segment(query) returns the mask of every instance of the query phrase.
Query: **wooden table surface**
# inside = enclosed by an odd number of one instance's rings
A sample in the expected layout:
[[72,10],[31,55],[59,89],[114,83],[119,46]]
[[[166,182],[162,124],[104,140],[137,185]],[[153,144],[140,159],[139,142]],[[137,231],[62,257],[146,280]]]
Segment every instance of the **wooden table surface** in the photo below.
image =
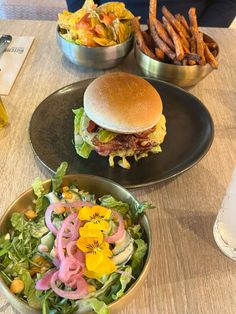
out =
[[[236,163],[236,55],[235,45],[236,39],[236,29],[203,29],[217,41],[220,47],[220,67],[189,91],[199,98],[209,109],[215,124],[215,136],[213,144],[207,155],[194,167],[180,176],[170,181],[149,187],[131,190],[138,199],[151,201],[157,207],[148,212],[153,232],[154,250],[150,273],[135,299],[121,313],[137,314],[166,313],[174,314],[191,313],[236,313],[236,264],[220,252],[213,239],[212,228],[219,208]],[[30,118],[37,105],[46,97],[56,90],[70,83],[99,75],[104,72],[82,71],[73,65],[62,56],[56,43],[55,35],[56,23],[47,21],[0,20],[0,32],[21,36],[35,36],[34,42],[18,77],[9,95],[3,99],[10,118],[10,125],[0,131],[0,214],[22,192],[30,186],[36,176],[49,177],[49,173],[35,159],[29,143],[28,126]],[[123,70],[141,74],[131,54],[122,65],[112,71]],[[14,313],[4,298],[0,296],[0,313]]]

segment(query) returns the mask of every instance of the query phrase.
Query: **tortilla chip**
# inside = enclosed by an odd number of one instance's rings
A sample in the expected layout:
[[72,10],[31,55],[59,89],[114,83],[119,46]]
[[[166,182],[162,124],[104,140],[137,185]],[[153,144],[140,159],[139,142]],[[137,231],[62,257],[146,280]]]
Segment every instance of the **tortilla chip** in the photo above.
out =
[[132,13],[128,10],[125,8],[125,4],[122,2],[108,2],[101,5],[97,8],[98,14],[103,13],[107,14],[108,13],[112,13],[116,15],[119,19],[131,19],[134,17]]
[[86,12],[90,12],[88,11],[93,10],[95,9],[97,5],[95,4],[93,0],[85,0],[85,1],[82,7]]
[[105,38],[95,37],[92,39],[101,46],[112,46],[117,44],[116,42]]
[[132,32],[132,22],[129,20],[125,20],[127,21],[121,21],[119,24],[118,37],[119,43],[122,43],[126,41],[130,36]]
[[86,0],[82,8],[73,13],[64,10],[63,12],[58,14],[58,24],[61,30],[61,33],[66,40],[70,41],[74,41],[78,44],[84,45],[92,47],[99,45],[102,46],[109,46],[124,42],[130,35],[132,31],[131,22],[133,15],[130,11],[125,8],[125,4],[122,2],[109,2],[97,7],[93,0]]

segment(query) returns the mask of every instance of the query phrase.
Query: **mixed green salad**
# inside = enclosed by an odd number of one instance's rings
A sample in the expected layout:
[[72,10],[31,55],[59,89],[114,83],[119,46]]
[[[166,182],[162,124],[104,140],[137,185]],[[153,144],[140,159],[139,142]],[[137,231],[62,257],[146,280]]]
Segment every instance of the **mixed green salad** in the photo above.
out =
[[31,207],[26,208],[24,212],[14,212],[11,217],[11,227],[8,233],[0,236],[0,274],[12,292],[34,309],[41,309],[42,313],[84,313],[91,310],[101,314],[109,313],[108,305],[121,297],[138,277],[143,268],[148,248],[148,244],[138,219],[145,209],[151,206],[146,203],[142,203],[132,210],[128,204],[116,199],[110,195],[105,195],[98,199],[93,195],[86,191],[81,190],[77,183],[73,182],[67,186],[61,185],[67,168],[67,163],[63,162],[52,179],[50,191],[45,191],[42,182],[38,177],[33,184],[35,199]]

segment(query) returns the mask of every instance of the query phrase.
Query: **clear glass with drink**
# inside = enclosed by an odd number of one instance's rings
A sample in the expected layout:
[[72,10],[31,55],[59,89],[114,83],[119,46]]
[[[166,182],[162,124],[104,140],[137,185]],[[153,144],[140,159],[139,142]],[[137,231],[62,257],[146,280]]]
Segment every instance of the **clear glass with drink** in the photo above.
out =
[[8,116],[5,108],[1,99],[0,97],[0,128],[4,127],[8,122]]
[[235,167],[231,181],[227,189],[227,191],[216,219],[213,230],[214,237],[217,244],[223,253],[232,259],[236,261],[236,167]]

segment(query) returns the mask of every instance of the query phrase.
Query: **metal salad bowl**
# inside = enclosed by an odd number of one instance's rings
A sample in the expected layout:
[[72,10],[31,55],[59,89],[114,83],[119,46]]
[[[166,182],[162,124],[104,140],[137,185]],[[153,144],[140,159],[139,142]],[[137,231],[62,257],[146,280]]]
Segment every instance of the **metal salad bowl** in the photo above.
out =
[[[110,180],[98,176],[78,174],[79,175],[66,175],[63,180],[63,185],[67,185],[76,182],[81,190],[87,191],[92,194],[97,198],[107,194],[110,194],[117,199],[127,203],[130,205],[131,209],[138,205],[138,201],[134,198],[130,192],[118,184]],[[148,245],[148,249],[146,259],[142,271],[136,281],[132,284],[121,298],[109,304],[109,311],[113,314],[119,312],[128,303],[133,300],[135,294],[140,288],[147,275],[150,265],[152,246],[152,239],[150,225],[147,216],[144,214],[141,219],[140,223],[143,227]],[[8,232],[10,228],[10,221],[11,215],[15,212],[23,212],[27,207],[32,206],[35,198],[32,188],[29,188],[23,193],[9,206],[0,220],[0,236]],[[0,273],[0,291],[6,298],[11,305],[21,313],[28,314],[39,314],[40,310],[33,309],[25,302],[21,300],[14,294],[10,290],[4,281]],[[47,180],[43,182],[44,189],[49,191],[51,186],[51,180]]]
[[59,27],[57,27],[57,41],[60,48],[64,55],[74,64],[85,67],[99,70],[108,69],[116,66],[122,62],[133,48],[134,36],[130,36],[128,40],[123,43],[112,46],[96,47],[89,47],[81,45],[68,41],[61,36]]
[[[167,63],[152,59],[141,51],[136,43],[134,52],[136,60],[142,71],[146,76],[151,77],[165,81],[166,81],[181,87],[189,87],[195,85],[204,78],[211,73],[213,69],[208,63],[204,66],[196,65],[191,66],[187,65],[186,66],[182,65],[176,65]],[[210,43],[216,43],[209,35],[203,34],[204,41]],[[217,53],[216,58],[219,54],[219,49],[218,44],[216,50]]]

